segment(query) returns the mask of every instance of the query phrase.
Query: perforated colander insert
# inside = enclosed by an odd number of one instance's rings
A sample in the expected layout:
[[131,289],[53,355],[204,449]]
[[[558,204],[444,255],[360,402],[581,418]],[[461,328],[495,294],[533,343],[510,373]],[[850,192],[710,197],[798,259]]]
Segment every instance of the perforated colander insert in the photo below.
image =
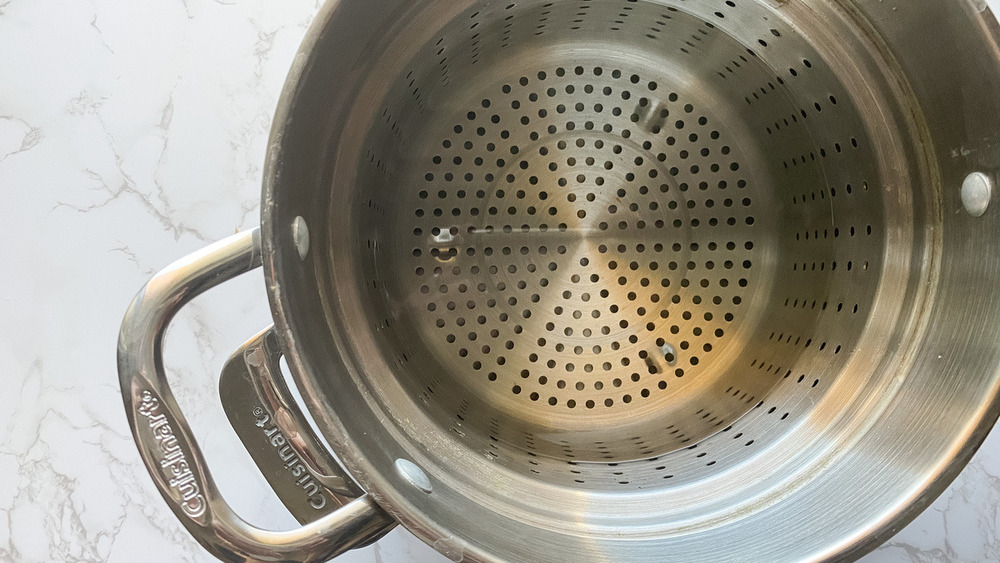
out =
[[[836,76],[800,36],[777,21],[760,25],[757,4],[724,3],[576,2],[488,4],[457,19],[419,53],[383,104],[382,119],[366,141],[366,161],[359,166],[358,226],[364,279],[385,340],[380,344],[411,394],[453,436],[501,464],[558,483],[591,487],[631,487],[696,478],[736,462],[790,430],[842,370],[865,324],[878,284],[884,247],[880,179],[868,147],[868,132]],[[724,33],[713,23],[729,17],[755,21],[741,35]]]

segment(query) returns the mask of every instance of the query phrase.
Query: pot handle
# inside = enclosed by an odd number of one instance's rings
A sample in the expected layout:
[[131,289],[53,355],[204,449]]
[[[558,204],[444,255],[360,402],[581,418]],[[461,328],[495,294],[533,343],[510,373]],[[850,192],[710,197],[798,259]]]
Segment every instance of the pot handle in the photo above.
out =
[[366,494],[330,514],[298,529],[284,532],[267,531],[252,526],[236,515],[219,493],[195,438],[170,389],[164,373],[162,354],[163,334],[176,312],[196,296],[221,283],[262,265],[260,231],[256,228],[213,244],[169,266],[154,276],[138,294],[126,312],[118,341],[118,372],[129,424],[143,460],[159,491],[184,526],[213,555],[228,561],[325,561],[365,542],[394,525],[395,521]]

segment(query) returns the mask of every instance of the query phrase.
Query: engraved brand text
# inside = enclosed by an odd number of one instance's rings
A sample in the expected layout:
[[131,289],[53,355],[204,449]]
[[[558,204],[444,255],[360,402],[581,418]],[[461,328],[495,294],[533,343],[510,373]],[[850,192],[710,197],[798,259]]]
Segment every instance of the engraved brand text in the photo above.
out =
[[317,510],[323,509],[327,503],[327,498],[318,485],[314,476],[300,458],[295,450],[281,432],[277,426],[273,424],[271,415],[260,407],[255,407],[253,411],[256,426],[261,429],[271,446],[275,449],[285,468],[295,480],[296,485],[305,491],[310,506]]
[[165,415],[161,413],[159,400],[148,391],[143,391],[138,413],[147,418],[149,427],[161,453],[160,464],[169,485],[179,494],[182,501],[180,505],[183,511],[194,519],[202,516],[206,510],[206,502],[192,473],[185,455],[178,442],[173,429]]

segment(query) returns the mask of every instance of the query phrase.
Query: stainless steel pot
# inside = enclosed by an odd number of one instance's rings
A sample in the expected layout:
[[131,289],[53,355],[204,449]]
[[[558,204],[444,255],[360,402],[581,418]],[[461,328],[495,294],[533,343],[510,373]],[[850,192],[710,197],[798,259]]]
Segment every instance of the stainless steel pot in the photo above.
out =
[[[905,525],[954,479],[998,417],[1000,294],[994,181],[1000,160],[1000,28],[981,2],[906,0],[657,0],[451,1],[343,0],[325,4],[297,58],[275,117],[262,199],[262,228],[219,243],[162,271],[145,287],[127,313],[119,344],[119,372],[128,416],[144,462],[173,511],[208,550],[227,560],[322,560],[375,538],[397,521],[455,561],[677,560],[748,561],[851,559],[870,550]],[[199,292],[263,263],[276,326],[248,342],[224,369],[222,393],[231,421],[278,494],[305,527],[293,532],[262,532],[241,520],[224,504],[162,374],[161,334],[175,311]],[[308,409],[344,467],[320,446],[278,374],[284,354]]]

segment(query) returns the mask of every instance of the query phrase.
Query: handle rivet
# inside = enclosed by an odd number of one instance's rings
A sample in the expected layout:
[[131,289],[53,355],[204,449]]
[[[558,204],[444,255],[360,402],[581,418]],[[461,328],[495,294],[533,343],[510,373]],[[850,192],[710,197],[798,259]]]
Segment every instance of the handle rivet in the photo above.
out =
[[409,460],[401,459],[397,459],[395,465],[397,472],[410,484],[416,487],[426,493],[432,493],[432,485],[429,479],[422,469]]
[[963,182],[961,190],[961,198],[965,209],[972,217],[980,217],[986,212],[991,200],[993,187],[991,178],[982,172],[975,172],[968,175]]
[[304,260],[307,257],[310,245],[310,236],[308,227],[303,217],[297,215],[292,224],[292,235],[294,244],[298,252],[300,260]]

